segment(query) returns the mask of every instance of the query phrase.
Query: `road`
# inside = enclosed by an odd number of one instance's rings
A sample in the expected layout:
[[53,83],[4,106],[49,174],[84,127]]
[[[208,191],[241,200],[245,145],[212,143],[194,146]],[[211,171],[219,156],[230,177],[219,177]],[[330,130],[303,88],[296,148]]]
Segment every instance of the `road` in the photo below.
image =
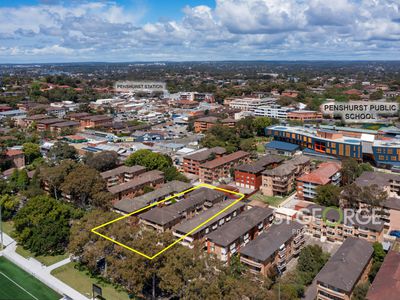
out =
[[41,263],[32,257],[28,259],[16,253],[16,241],[6,234],[3,233],[3,237],[6,248],[0,252],[0,256],[2,255],[47,285],[58,293],[62,295],[66,295],[75,300],[89,300],[89,299],[61,281],[55,277],[50,274],[51,271],[61,266],[70,262],[70,258],[64,259],[64,260],[50,266],[46,266]]

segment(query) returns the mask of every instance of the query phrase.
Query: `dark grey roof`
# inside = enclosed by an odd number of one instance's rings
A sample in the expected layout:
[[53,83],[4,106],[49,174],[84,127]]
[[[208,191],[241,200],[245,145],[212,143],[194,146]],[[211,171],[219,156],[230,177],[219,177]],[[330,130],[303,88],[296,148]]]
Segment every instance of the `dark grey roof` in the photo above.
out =
[[400,198],[390,197],[383,202],[383,206],[386,208],[397,210],[400,210]]
[[[186,234],[225,208],[237,200],[227,200],[220,203],[215,204],[214,206],[202,213],[175,226],[174,229],[175,231]],[[192,235],[202,230],[207,226],[214,223],[219,221],[219,220],[224,218],[228,215],[234,211],[240,209],[246,205],[240,201],[225,211],[214,218],[209,222],[208,222],[192,233]]]
[[[384,223],[380,220],[378,218],[374,219],[356,213],[354,216],[350,217],[344,218],[344,213],[340,223],[345,225],[374,231],[378,232],[382,231],[384,227]],[[315,217],[322,220],[324,210],[328,208],[317,204],[310,204],[306,209],[302,211],[304,213],[309,212]],[[341,218],[339,212],[335,209],[329,209],[325,216],[326,220],[332,222],[338,222]]]
[[175,180],[167,183],[153,191],[137,197],[130,199],[125,199],[121,200],[114,204],[114,208],[118,210],[126,213],[130,213],[147,206],[153,202],[158,200],[162,200],[167,197],[173,194],[182,192],[192,187],[191,184]]
[[168,223],[181,218],[181,215],[177,212],[173,210],[169,209],[169,207],[156,207],[140,215],[140,218],[147,221],[155,224],[162,225],[168,224]]
[[329,260],[321,270],[316,277],[317,281],[341,290],[348,293],[352,291],[370,260],[373,253],[373,248],[371,244],[365,240],[351,237],[348,237],[334,255]]
[[213,148],[212,148],[204,150],[191,154],[184,156],[185,159],[189,159],[197,161],[204,161],[208,159],[212,153],[218,154],[221,155],[225,153],[226,153],[226,149],[222,147],[215,147]]
[[142,166],[136,165],[130,167],[126,166],[122,166],[100,173],[101,177],[105,179],[118,175],[125,173],[134,173],[146,170],[146,168]]
[[363,172],[355,181],[355,184],[360,187],[369,186],[375,184],[382,187],[390,185],[390,181],[394,180],[396,181],[400,181],[400,175],[391,174],[389,173],[377,172],[365,171],[367,172]]
[[204,199],[205,201],[203,202],[206,202],[215,203],[220,201],[226,196],[223,192],[213,189],[203,187],[194,190],[188,193],[188,197]]
[[144,184],[147,184],[164,178],[164,173],[160,171],[156,170],[153,170],[139,175],[133,179],[127,182],[117,185],[110,187],[109,186],[109,191],[114,194],[140,186]]
[[255,162],[247,164],[240,165],[235,168],[235,169],[243,172],[256,173],[254,174],[259,173],[263,171],[268,165],[276,163],[280,163],[285,160],[284,159],[276,155],[266,155]]
[[251,229],[261,222],[273,215],[273,210],[269,208],[254,207],[244,212],[239,216],[230,222],[225,224],[215,231],[207,235],[207,239],[215,243],[224,247],[228,246]]
[[284,244],[299,233],[299,232],[304,226],[297,222],[284,221],[283,223],[279,224],[275,224],[261,234],[254,240],[250,241],[246,246],[240,249],[240,253],[247,256],[258,260],[263,262],[267,260],[279,249],[282,244]]
[[296,169],[296,167],[295,166],[290,164],[285,163],[273,169],[263,171],[262,173],[263,175],[272,176],[277,176],[281,177],[283,176],[287,176],[293,173]]

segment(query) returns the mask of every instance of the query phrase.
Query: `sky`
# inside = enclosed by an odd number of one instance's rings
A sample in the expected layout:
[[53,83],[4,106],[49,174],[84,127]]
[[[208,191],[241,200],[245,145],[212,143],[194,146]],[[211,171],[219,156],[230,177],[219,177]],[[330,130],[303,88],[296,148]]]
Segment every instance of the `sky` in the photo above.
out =
[[93,1],[79,0],[62,1],[54,0],[0,0],[0,63],[42,63],[99,61],[103,62],[233,60],[400,60],[400,0],[119,0],[113,1],[97,0]]

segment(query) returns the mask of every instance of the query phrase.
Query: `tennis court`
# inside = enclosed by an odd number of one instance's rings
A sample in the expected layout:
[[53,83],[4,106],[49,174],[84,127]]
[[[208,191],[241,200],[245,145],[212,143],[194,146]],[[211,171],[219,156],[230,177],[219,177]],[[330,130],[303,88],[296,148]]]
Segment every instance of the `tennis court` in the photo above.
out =
[[61,296],[41,282],[5,258],[0,256],[0,300],[56,300],[61,299]]

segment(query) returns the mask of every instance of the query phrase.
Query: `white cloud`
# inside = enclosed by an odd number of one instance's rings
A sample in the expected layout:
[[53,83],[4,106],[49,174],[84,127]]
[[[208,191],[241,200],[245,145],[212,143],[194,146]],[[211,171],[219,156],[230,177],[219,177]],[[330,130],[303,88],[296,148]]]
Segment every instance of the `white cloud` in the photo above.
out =
[[217,0],[215,8],[202,5],[193,7],[187,6],[183,7],[183,19],[148,23],[140,22],[147,12],[146,7],[138,7],[134,10],[128,10],[114,2],[76,2],[69,6],[60,1],[47,1],[35,6],[20,6],[13,8],[0,8],[0,57],[1,61],[36,60],[44,61],[65,60],[154,60],[231,59],[291,59],[374,58],[397,58],[400,41],[400,2],[396,0],[337,0],[333,1],[319,0]]

